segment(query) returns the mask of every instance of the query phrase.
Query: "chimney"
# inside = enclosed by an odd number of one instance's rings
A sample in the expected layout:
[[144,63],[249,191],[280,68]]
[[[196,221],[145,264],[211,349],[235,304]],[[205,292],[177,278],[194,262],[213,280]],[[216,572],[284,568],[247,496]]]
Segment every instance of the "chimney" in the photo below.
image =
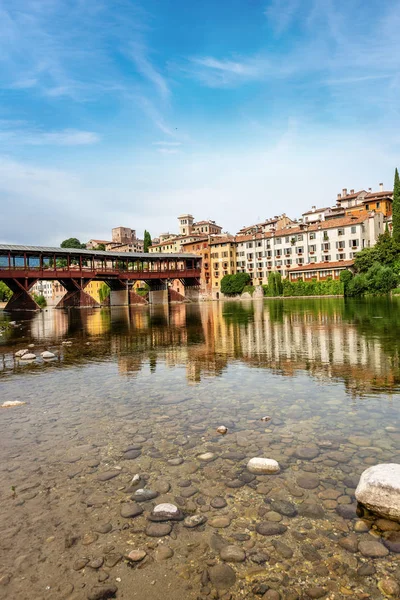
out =
[[353,189],[351,189],[350,192],[350,194],[354,194],[355,190]]
[[338,193],[337,196],[337,200],[340,200],[341,198],[341,193]]
[[347,188],[343,188],[342,191],[343,198],[344,197],[348,196],[347,195]]
[[383,183],[379,183],[380,190],[381,192],[384,191],[383,188]]
[[312,211],[315,212],[316,210],[316,206],[312,206]]
[[369,194],[370,193],[372,192],[372,188],[370,186],[368,189]]

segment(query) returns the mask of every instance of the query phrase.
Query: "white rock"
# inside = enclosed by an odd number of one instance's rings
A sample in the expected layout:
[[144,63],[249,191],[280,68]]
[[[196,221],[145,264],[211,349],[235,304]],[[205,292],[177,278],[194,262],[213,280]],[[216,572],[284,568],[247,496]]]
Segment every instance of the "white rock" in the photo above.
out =
[[400,520],[400,464],[390,463],[392,464],[380,464],[369,468],[362,473],[360,480],[355,493],[356,499],[367,508],[378,515],[391,519]]
[[247,469],[254,474],[270,474],[279,472],[280,468],[277,460],[258,457],[254,458],[250,459],[247,465]]
[[166,513],[166,514],[175,515],[179,514],[179,508],[174,505],[170,503],[161,503],[163,504],[156,505],[153,510],[153,514],[156,515]]
[[23,401],[6,401],[0,406],[3,408],[8,408],[16,406],[24,405],[27,403]]
[[227,427],[222,425],[223,426],[219,426],[216,430],[218,434],[224,435],[228,432],[228,428]]
[[27,352],[29,353],[24,354],[21,358],[21,360],[35,360],[37,358],[35,354],[31,353]]
[[42,358],[45,359],[51,359],[56,357],[55,354],[49,351],[45,351],[41,353]]
[[198,459],[204,462],[208,462],[214,460],[215,456],[216,455],[210,452],[206,452],[197,456]]
[[28,349],[22,349],[18,351],[15,354],[16,357],[21,357],[30,352],[29,351]]

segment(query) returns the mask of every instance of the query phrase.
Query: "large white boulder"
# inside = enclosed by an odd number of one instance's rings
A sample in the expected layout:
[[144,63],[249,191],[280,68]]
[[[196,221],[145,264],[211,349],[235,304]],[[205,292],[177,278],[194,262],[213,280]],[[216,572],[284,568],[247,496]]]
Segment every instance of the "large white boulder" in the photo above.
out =
[[355,493],[356,499],[367,508],[371,511],[383,517],[400,521],[400,464],[391,463],[393,464],[380,464],[369,468],[362,473],[360,480]]
[[247,465],[247,469],[252,473],[258,475],[267,474],[271,474],[279,472],[280,468],[278,462],[273,459],[264,458],[260,457],[257,457],[250,459]]

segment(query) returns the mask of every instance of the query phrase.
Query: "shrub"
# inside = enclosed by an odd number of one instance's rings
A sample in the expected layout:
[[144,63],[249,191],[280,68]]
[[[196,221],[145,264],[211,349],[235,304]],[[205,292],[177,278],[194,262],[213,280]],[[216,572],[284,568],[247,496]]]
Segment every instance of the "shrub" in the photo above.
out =
[[348,283],[347,288],[347,293],[346,295],[351,297],[358,296],[365,294],[368,289],[368,282],[366,276],[363,274],[358,274]]
[[33,294],[33,298],[40,308],[44,308],[47,306],[47,302],[44,296],[42,295]]
[[9,300],[11,298],[12,294],[11,290],[8,287],[4,282],[0,281],[0,300],[1,302],[5,302]]
[[255,288],[254,286],[250,285],[246,285],[243,289],[242,295],[244,293],[248,293],[252,296],[254,294]]
[[251,279],[250,275],[247,273],[238,273],[236,274],[226,275],[222,278],[221,283],[221,292],[226,295],[236,295],[242,293],[246,285],[248,285]]

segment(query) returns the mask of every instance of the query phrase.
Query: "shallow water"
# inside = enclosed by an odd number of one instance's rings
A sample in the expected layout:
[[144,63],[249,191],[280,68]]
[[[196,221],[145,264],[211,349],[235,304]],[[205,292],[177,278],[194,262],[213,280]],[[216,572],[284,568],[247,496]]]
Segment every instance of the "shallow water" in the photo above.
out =
[[[341,299],[276,300],[178,305],[168,307],[44,312],[18,316],[16,326],[7,324],[13,317],[0,312],[0,402],[19,400],[27,404],[0,411],[1,474],[0,598],[88,598],[94,585],[117,585],[117,598],[158,599],[235,598],[274,598],[273,590],[289,600],[299,597],[384,598],[382,580],[400,581],[396,543],[386,548],[391,523],[357,518],[354,490],[362,470],[380,462],[400,462],[399,340],[400,330],[399,303],[397,299],[347,302]],[[166,501],[178,505],[185,515],[205,515],[207,522],[191,530],[178,521],[166,537],[148,536],[148,516],[154,504]],[[221,562],[221,548],[227,544],[239,547],[240,562],[226,562],[233,570],[224,586],[219,585],[212,567]],[[144,512],[134,518],[121,517],[121,510],[137,488],[159,491],[157,499],[141,503]],[[253,477],[246,469],[247,460],[257,455],[277,459],[282,469],[278,475]],[[32,344],[36,355],[47,349],[57,354],[55,361],[24,364],[14,357],[16,351]],[[382,540],[382,558],[369,557],[359,551],[360,542]],[[143,561],[131,566],[123,557],[137,547],[148,552]],[[262,535],[255,530],[260,523],[274,524],[271,535]],[[226,507],[213,508],[215,496],[225,499]],[[136,472],[142,476],[139,486],[129,485]],[[224,424],[229,432],[222,437],[214,430]],[[210,462],[197,458],[211,451]],[[102,482],[104,472],[118,475]],[[259,419],[267,414],[273,418],[266,424]]]

